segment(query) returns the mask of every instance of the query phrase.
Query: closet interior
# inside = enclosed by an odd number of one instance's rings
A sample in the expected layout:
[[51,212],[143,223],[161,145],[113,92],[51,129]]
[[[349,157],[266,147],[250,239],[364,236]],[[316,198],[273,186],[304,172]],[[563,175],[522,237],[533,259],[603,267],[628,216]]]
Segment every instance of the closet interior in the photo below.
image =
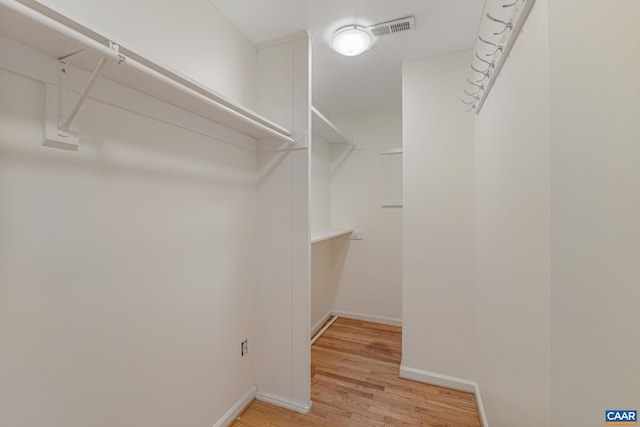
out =
[[[270,2],[259,0],[187,0],[165,3],[149,0],[0,0],[0,426],[230,426],[254,399],[303,414],[312,410],[311,346],[337,316],[351,329],[363,321],[375,323],[363,351],[383,357],[392,351],[396,365],[384,365],[380,375],[461,391],[476,407],[481,425],[534,427],[596,424],[610,407],[633,408],[640,396],[635,370],[640,348],[628,335],[628,326],[638,323],[639,176],[639,1],[524,0],[356,2],[339,0]],[[367,34],[370,42],[361,57],[341,56],[333,43],[347,29]],[[401,325],[402,341],[389,350],[378,337]],[[356,408],[366,369],[352,373]],[[314,73],[325,60],[343,74]],[[394,396],[379,403],[405,407]],[[340,381],[341,367],[327,374]],[[603,337],[617,347],[602,346]]]
[[332,255],[332,247],[336,244],[348,249],[349,239],[353,239],[353,226],[332,224],[331,211],[331,196],[333,160],[335,151],[353,150],[357,145],[342,132],[317,108],[312,105],[312,134],[310,195],[311,289],[311,327],[312,345],[319,336],[324,327],[331,319],[335,320],[333,313],[336,289],[334,276],[335,261]]

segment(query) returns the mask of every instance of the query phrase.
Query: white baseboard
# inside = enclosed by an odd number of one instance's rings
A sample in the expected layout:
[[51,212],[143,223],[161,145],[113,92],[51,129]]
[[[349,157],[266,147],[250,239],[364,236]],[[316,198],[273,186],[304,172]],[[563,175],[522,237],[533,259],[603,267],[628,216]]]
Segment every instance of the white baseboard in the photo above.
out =
[[311,401],[306,405],[302,405],[277,396],[275,396],[259,392],[257,392],[255,396],[256,400],[271,404],[288,409],[304,414],[308,414],[311,408]]
[[474,394],[479,415],[482,427],[489,427],[478,384],[475,382],[450,376],[422,370],[408,367],[403,364],[401,364],[399,377],[429,384],[450,388],[467,392]]
[[322,327],[332,316],[332,312],[330,309],[311,329],[311,337],[315,336],[317,333]]
[[400,378],[403,378],[435,385],[459,390],[471,393],[475,393],[476,382],[436,373],[417,369],[408,367],[402,364],[400,368]]
[[489,426],[484,408],[481,397],[479,387],[476,383],[474,392],[477,406],[481,423],[482,427],[489,427]]
[[227,427],[234,423],[240,414],[251,402],[255,398],[256,394],[256,386],[254,385],[222,416],[212,427]]
[[395,318],[383,316],[373,315],[362,313],[351,312],[339,310],[333,310],[331,314],[341,317],[371,322],[384,324],[394,326],[402,326],[402,319]]
[[323,335],[325,331],[331,327],[331,326],[338,318],[337,316],[333,316],[325,325],[325,326],[316,333],[311,340],[310,344],[312,345]]

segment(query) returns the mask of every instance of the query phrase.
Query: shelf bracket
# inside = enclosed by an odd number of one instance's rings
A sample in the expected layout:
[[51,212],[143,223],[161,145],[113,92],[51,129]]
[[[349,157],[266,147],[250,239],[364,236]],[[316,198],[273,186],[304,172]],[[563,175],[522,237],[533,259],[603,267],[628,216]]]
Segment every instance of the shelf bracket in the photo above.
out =
[[341,151],[350,151],[363,150],[364,148],[362,143],[361,142],[359,143],[352,140],[346,140],[348,141],[332,143],[333,146],[338,146],[343,147]]
[[[58,76],[58,84],[57,88],[47,83],[46,102],[45,141],[43,145],[51,147],[77,151],[79,144],[79,135],[77,129],[73,126],[73,122],[84,102],[109,61],[109,58],[101,57],[93,72],[86,83],[66,116],[64,114],[67,77],[69,69],[67,64],[62,60],[59,61]],[[117,53],[119,50],[119,46],[109,41],[109,48],[113,50]],[[120,64],[126,60],[124,56],[118,54],[116,62]]]

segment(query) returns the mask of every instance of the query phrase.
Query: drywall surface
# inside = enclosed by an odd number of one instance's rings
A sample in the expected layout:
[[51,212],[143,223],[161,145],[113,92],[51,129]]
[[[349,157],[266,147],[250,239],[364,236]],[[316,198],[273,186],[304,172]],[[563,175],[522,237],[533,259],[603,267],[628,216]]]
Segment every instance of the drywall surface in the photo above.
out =
[[331,186],[332,174],[331,170],[332,154],[332,145],[321,137],[313,133],[312,138],[311,161],[310,204],[310,216],[311,230],[315,231],[330,228],[331,226]]
[[349,137],[363,146],[362,150],[351,150],[344,145],[334,145],[333,152],[331,186],[331,224],[337,227],[353,227],[364,232],[364,240],[332,239],[332,262],[333,278],[336,288],[334,309],[354,313],[387,319],[400,320],[402,316],[402,207],[381,207],[381,151],[402,147],[402,116],[400,110],[394,108],[362,111],[331,117],[335,124]]
[[473,116],[464,112],[463,106],[458,99],[472,55],[470,51],[462,52],[403,64],[403,142],[404,148],[403,269],[403,366],[470,380],[475,380],[473,333],[475,302],[475,213]]
[[632,0],[619,0],[612,2],[569,0],[549,3],[551,90],[551,150],[552,350],[552,427],[575,426],[596,427],[604,424],[604,411],[608,409],[639,409],[640,395],[640,343],[637,332],[640,316],[637,304],[640,299],[640,169],[640,115],[638,70],[640,66],[640,27],[637,22],[640,11],[640,3]]
[[[313,133],[311,151],[311,173],[309,207],[311,230],[320,230],[330,228],[331,224],[331,167],[332,153],[331,144],[318,135]],[[319,326],[333,308],[333,303],[335,292],[335,283],[332,278],[331,240],[312,244],[311,249],[311,333]]]
[[[476,291],[477,317],[475,323],[477,362],[477,378],[489,424],[493,427],[537,427],[550,426],[550,183],[548,37],[546,0],[538,0],[494,87],[476,120],[475,140],[476,152]],[[563,425],[583,425],[570,422]]]
[[310,67],[311,43],[308,36],[302,34],[299,38],[263,47],[258,52],[258,68],[260,77],[257,94],[259,111],[277,120],[287,118],[285,125],[291,128],[298,143],[294,146],[276,141],[260,141],[258,157],[258,274],[256,315],[260,320],[257,325],[256,370],[257,398],[302,412],[310,410],[310,301],[311,293],[309,205],[309,188],[311,152],[304,144],[310,140]]
[[[260,211],[258,237],[259,247],[258,262],[259,279],[258,284],[256,313],[261,320],[257,327],[257,384],[259,393],[300,408],[309,406],[309,397],[294,387],[294,382],[303,383],[309,380],[309,370],[297,371],[294,361],[300,351],[309,350],[310,329],[309,304],[310,293],[308,212],[307,206],[301,205],[300,200],[296,200],[294,194],[305,194],[307,184],[308,150],[300,150],[263,152],[258,154],[259,190],[258,206]],[[296,347],[297,342],[291,337],[298,328],[304,329],[305,348]],[[303,300],[298,300],[298,293],[304,293]]]
[[222,94],[248,107],[254,107],[256,84],[256,53],[254,45],[208,0],[186,0],[166,2],[151,0],[113,0],[106,2],[79,0],[36,0],[41,3],[73,19],[133,51],[190,77]]
[[332,259],[331,252],[332,240],[326,240],[312,244],[311,249],[311,330],[312,334],[317,331],[327,316],[332,311],[335,292],[335,283],[332,279]]
[[[254,319],[256,212],[256,157],[254,153],[88,99],[78,117],[83,139],[78,153],[42,147],[44,85],[0,70],[0,323],[0,425],[25,427],[198,426],[212,426],[254,383]],[[249,338],[249,355],[240,358],[240,340]]]

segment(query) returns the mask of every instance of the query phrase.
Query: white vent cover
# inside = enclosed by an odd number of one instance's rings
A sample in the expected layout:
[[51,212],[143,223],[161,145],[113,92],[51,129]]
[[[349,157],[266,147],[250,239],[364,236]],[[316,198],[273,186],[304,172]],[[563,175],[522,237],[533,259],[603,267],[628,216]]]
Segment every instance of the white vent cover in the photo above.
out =
[[372,34],[377,38],[388,36],[396,33],[409,31],[415,29],[415,20],[414,16],[410,16],[404,18],[377,24],[368,27]]

